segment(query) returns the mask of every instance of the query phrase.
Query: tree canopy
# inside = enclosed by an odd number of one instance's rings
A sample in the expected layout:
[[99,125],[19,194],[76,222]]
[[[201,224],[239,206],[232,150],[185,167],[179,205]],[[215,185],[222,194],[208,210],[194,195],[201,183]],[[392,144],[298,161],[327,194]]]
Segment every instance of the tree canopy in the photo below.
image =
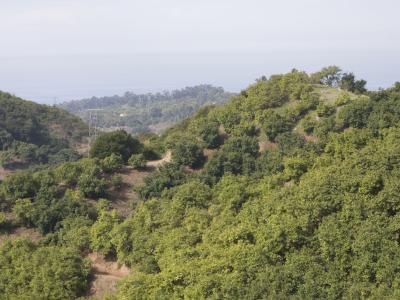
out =
[[95,140],[91,146],[90,151],[90,156],[94,158],[99,158],[103,159],[113,154],[116,155],[120,155],[125,162],[129,159],[132,154],[136,154],[142,151],[142,145],[139,141],[124,130],[118,130],[116,131],[103,133]]

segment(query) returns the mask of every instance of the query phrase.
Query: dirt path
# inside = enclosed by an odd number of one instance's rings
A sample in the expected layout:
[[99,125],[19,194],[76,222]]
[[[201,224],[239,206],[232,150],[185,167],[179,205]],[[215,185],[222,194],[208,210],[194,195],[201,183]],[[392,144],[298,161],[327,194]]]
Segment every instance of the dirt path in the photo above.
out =
[[109,192],[109,198],[108,198],[111,202],[112,208],[117,210],[117,211],[120,216],[125,218],[129,216],[132,211],[135,202],[139,201],[139,196],[134,188],[143,184],[144,178],[149,175],[150,171],[148,170],[136,170],[131,167],[124,167],[120,172],[123,184],[120,188],[111,188]]
[[90,288],[89,297],[95,297],[100,299],[104,296],[116,292],[116,288],[118,281],[130,274],[130,269],[124,265],[120,265],[116,262],[107,260],[101,255],[97,253],[90,253],[87,258],[91,261],[92,265],[93,279],[91,283]]
[[277,144],[268,140],[264,140],[266,141],[260,141],[259,144],[259,151],[260,153],[264,153],[267,149],[274,149],[278,147]]
[[171,151],[167,151],[165,155],[164,155],[162,159],[158,160],[150,161],[147,162],[146,166],[149,167],[158,167],[164,163],[166,162],[170,162],[172,158],[172,154]]

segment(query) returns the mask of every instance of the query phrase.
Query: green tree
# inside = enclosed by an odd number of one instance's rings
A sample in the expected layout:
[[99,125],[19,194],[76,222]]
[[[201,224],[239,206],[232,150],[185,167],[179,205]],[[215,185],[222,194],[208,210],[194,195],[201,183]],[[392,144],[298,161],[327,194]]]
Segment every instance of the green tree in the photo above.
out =
[[71,216],[62,221],[60,225],[60,229],[56,232],[57,244],[77,249],[81,252],[89,251],[90,247],[90,229],[94,221],[85,216]]
[[144,169],[146,166],[146,160],[144,155],[142,154],[134,154],[129,158],[128,163],[129,165],[136,169]]
[[85,170],[79,177],[77,184],[77,186],[82,193],[87,197],[92,197],[96,198],[104,196],[106,192],[106,184],[105,180],[101,176],[101,168],[96,166]]
[[90,271],[90,265],[81,257],[80,253],[73,249],[66,247],[44,246],[39,246],[27,240],[20,240],[9,241],[0,246],[0,290],[2,297],[7,299],[76,299],[81,296],[86,292]]
[[209,148],[214,149],[220,146],[222,142],[222,139],[219,133],[219,124],[215,122],[207,122],[201,126],[199,130],[200,136],[200,137],[205,144],[206,148]]
[[113,176],[112,174],[111,181],[112,185],[115,189],[119,189],[123,187],[124,183],[121,175],[119,174],[114,174]]
[[91,147],[90,152],[91,157],[103,159],[111,155],[111,154],[120,155],[125,162],[128,160],[131,155],[141,152],[143,148],[142,144],[138,140],[134,138],[124,130],[117,130],[117,131],[105,133],[101,134],[94,142]]
[[6,215],[2,212],[0,212],[0,234],[2,230],[5,225],[6,225],[7,221]]
[[366,92],[367,91],[365,87],[365,86],[367,82],[364,80],[355,80],[355,77],[353,73],[344,73],[340,81],[339,85],[341,89],[347,90],[354,93],[361,94]]
[[339,118],[342,120],[345,127],[349,127],[362,128],[367,126],[369,116],[373,109],[372,102],[368,99],[359,99],[352,102],[348,105],[342,108],[339,113]]
[[121,156],[113,153],[111,155],[105,158],[101,161],[101,167],[103,171],[109,173],[113,173],[120,170],[123,166],[123,162],[124,163]]
[[267,112],[263,121],[263,128],[268,138],[272,141],[274,141],[277,136],[282,133],[286,132],[290,130],[292,126],[290,122],[283,116],[282,116],[274,111],[269,111],[268,114]]
[[200,167],[204,163],[205,157],[203,153],[203,149],[196,143],[191,141],[180,141],[176,143],[176,144],[172,152],[172,158],[176,163],[188,166],[194,168]]
[[96,221],[91,228],[90,233],[90,244],[92,249],[105,255],[109,255],[114,253],[114,247],[112,243],[112,231],[117,224],[119,223],[119,219],[115,210],[110,212],[105,211],[101,211],[99,217]]
[[144,179],[144,185],[138,188],[138,191],[142,199],[148,199],[153,197],[157,197],[161,196],[162,192],[185,182],[187,177],[187,173],[181,165],[174,163],[166,163],[159,167],[159,169],[152,173]]
[[329,86],[333,86],[337,85],[341,78],[341,70],[339,67],[335,66],[327,66],[329,67],[325,67],[318,72],[311,75],[311,80],[316,83],[319,83],[324,84]]
[[27,198],[35,196],[39,188],[38,182],[33,178],[32,173],[26,172],[19,172],[6,177],[1,186],[5,196],[6,200],[10,201],[11,203],[17,199],[22,198]]
[[315,117],[310,116],[307,116],[302,120],[301,124],[303,128],[304,132],[305,132],[308,134],[312,134],[314,130],[317,125],[317,119],[316,121]]

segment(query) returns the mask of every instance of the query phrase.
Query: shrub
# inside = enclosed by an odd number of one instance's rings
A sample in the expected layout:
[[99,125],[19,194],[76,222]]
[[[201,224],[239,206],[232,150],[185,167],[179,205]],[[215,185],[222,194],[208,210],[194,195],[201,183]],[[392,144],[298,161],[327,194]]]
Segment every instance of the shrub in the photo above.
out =
[[114,250],[112,242],[112,231],[117,224],[118,226],[119,220],[115,210],[111,212],[101,211],[98,219],[91,228],[90,235],[91,236],[90,240],[91,248],[95,251],[97,251],[105,255],[113,254]]
[[108,199],[102,198],[98,199],[98,200],[96,204],[96,209],[99,211],[105,210],[103,211],[105,211],[110,209],[111,207],[111,203]]
[[6,219],[6,215],[4,213],[0,212],[0,229],[5,225],[7,221]]
[[118,130],[113,132],[104,133],[97,138],[92,145],[90,151],[90,156],[93,157],[103,159],[112,154],[120,155],[125,162],[127,161],[132,154],[138,153],[143,150],[143,146],[138,140],[134,138],[124,130]]
[[352,92],[359,94],[365,93],[367,90],[365,86],[367,82],[363,79],[359,80],[355,80],[355,77],[353,73],[344,73],[339,84],[341,88],[349,91]]
[[200,167],[204,163],[205,159],[202,148],[197,144],[193,142],[189,141],[179,141],[176,145],[172,153],[172,158],[176,163],[188,166],[193,168]]
[[61,182],[63,182],[70,185],[76,185],[80,175],[82,174],[83,169],[81,164],[77,162],[73,162],[69,163],[66,163],[61,165],[55,169],[57,171],[55,172],[57,179]]
[[327,137],[330,132],[335,130],[336,126],[336,124],[335,115],[333,115],[329,117],[323,118],[317,123],[316,122],[316,127],[314,127],[313,134],[317,136],[319,138],[327,138]]
[[274,141],[276,137],[280,134],[288,131],[292,128],[292,124],[285,117],[280,115],[273,111],[269,111],[266,115],[264,119],[263,126],[264,131],[268,138],[272,141]]
[[199,129],[200,137],[204,143],[207,148],[215,149],[216,148],[222,143],[222,139],[219,134],[218,123],[213,122],[215,123],[207,123],[205,124]]
[[27,240],[17,240],[7,242],[0,247],[0,288],[2,299],[76,299],[83,295],[87,287],[90,271],[90,265],[82,258],[80,253],[75,249],[65,247],[45,246],[39,246]]
[[345,127],[363,128],[363,127],[367,126],[369,116],[373,109],[372,102],[368,99],[361,98],[354,101],[341,109],[338,117],[342,120]]
[[103,178],[100,178],[101,171],[99,167],[95,167],[85,170],[79,178],[77,185],[78,187],[83,193],[86,197],[90,197],[97,198],[105,195],[106,188],[106,184]]
[[350,94],[346,92],[342,92],[344,93],[341,93],[335,101],[335,105],[337,106],[341,106],[349,103],[351,99],[350,96]]
[[19,172],[6,177],[2,184],[3,191],[6,199],[12,202],[20,198],[28,198],[34,196],[38,190],[39,186],[37,181],[33,179],[32,173],[26,172]]
[[303,148],[306,142],[302,136],[298,134],[290,132],[285,133],[281,134],[276,138],[276,142],[278,145],[279,149],[282,153],[287,155],[292,152],[299,148]]
[[162,153],[160,149],[157,149],[162,147],[158,145],[146,145],[143,150],[143,155],[146,160],[156,160],[161,158],[160,152],[161,153]]
[[255,168],[255,159],[258,155],[259,147],[257,139],[255,137],[243,136],[230,138],[212,158],[208,162],[205,167],[207,174],[213,178],[213,181],[221,177],[226,173],[239,174],[251,174]]
[[23,225],[28,226],[33,226],[32,222],[34,210],[34,205],[31,201],[30,199],[17,199],[13,208],[13,212],[16,217],[17,221]]
[[304,159],[299,157],[289,157],[284,160],[284,172],[288,179],[294,180],[298,180],[302,174],[303,175],[306,172],[308,168],[308,164],[307,160]]
[[311,116],[306,116],[301,122],[301,124],[303,128],[304,132],[305,132],[308,134],[312,134],[314,130],[317,125],[318,122]]
[[82,156],[77,152],[71,149],[64,149],[53,155],[50,155],[48,160],[49,164],[53,164],[54,165],[63,163],[68,162],[76,161],[80,159]]
[[284,167],[283,162],[283,154],[277,149],[267,149],[262,155],[258,161],[257,160],[258,164],[257,166],[259,171],[264,175],[270,175],[278,173],[282,171],[283,171]]
[[121,155],[119,155],[112,153],[111,155],[105,158],[101,161],[101,167],[103,171],[109,173],[113,173],[119,170],[123,167],[123,161]]
[[93,223],[92,220],[84,216],[74,216],[66,219],[62,221],[60,229],[56,232],[57,240],[58,244],[70,247],[77,249],[82,252],[89,250],[90,246],[90,229]]
[[123,184],[122,176],[119,174],[114,174],[111,178],[111,182],[113,186],[115,189],[119,189],[122,188]]
[[129,165],[136,169],[144,169],[146,166],[146,160],[144,155],[142,154],[134,154],[129,158],[128,163]]
[[13,211],[16,216],[18,221],[27,226],[32,226],[39,229],[43,233],[48,233],[57,230],[63,220],[72,216],[85,216],[89,217],[94,216],[82,197],[80,191],[76,190],[67,189],[62,199],[56,199],[56,190],[53,186],[49,188],[45,188],[40,191],[33,201],[29,199],[20,199],[16,201],[16,205],[13,207]]
[[327,105],[323,103],[321,103],[317,106],[316,111],[318,116],[320,117],[324,117],[332,115],[335,111],[335,108],[331,106]]
[[186,181],[186,173],[183,167],[175,163],[167,163],[162,165],[158,170],[152,173],[143,180],[145,184],[138,189],[138,191],[142,199],[148,199],[154,197],[159,197],[164,190],[165,189],[169,189],[173,187],[181,184]]

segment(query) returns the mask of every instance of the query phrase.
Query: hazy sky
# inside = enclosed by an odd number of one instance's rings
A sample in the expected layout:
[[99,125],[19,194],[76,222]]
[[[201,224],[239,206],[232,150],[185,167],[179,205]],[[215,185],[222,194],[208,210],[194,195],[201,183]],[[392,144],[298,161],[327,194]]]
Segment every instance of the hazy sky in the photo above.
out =
[[244,88],[259,76],[289,71],[293,68],[314,71],[326,65],[336,64],[367,80],[369,88],[388,87],[395,81],[400,81],[400,0],[281,0],[277,1],[261,0],[94,0],[0,0],[0,89],[31,100],[50,103],[84,97],[120,94],[127,90],[138,92],[157,91],[210,82],[233,92]]

